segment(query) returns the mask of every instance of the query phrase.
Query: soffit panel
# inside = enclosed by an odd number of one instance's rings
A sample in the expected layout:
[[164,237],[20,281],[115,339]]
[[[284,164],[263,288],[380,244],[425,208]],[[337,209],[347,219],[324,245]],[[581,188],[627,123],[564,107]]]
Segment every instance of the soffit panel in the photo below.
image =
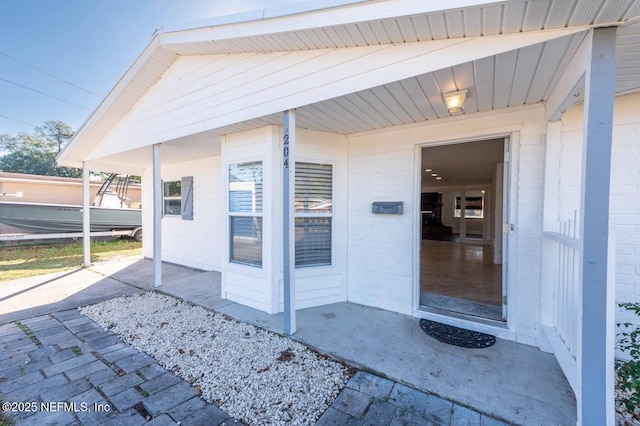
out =
[[296,49],[315,49],[351,47],[448,39],[505,34],[562,28],[569,26],[585,26],[620,22],[640,14],[640,6],[637,0],[532,0],[508,2],[458,10],[408,16],[394,17],[386,19],[285,32],[211,41],[204,43],[179,43],[163,44],[164,48],[180,55],[255,52],[269,52]]
[[[333,47],[369,46],[410,41],[422,41],[562,28],[568,25],[582,26],[615,22],[636,17],[640,12],[640,0],[536,0],[505,3],[445,12],[393,18],[335,26],[331,28],[316,28],[224,40],[206,40],[181,43],[162,44],[140,67],[134,79],[122,88],[105,113],[89,126],[82,138],[100,140],[128,113],[148,89],[157,84],[163,74],[179,55],[190,56],[247,52],[252,54],[288,50],[308,50]],[[538,102],[547,98],[558,75],[579,43],[579,38],[574,36],[548,42],[532,51],[528,48],[508,52],[392,83],[387,88],[375,88],[331,100],[335,108],[356,109],[356,112],[333,118],[325,105],[314,105],[313,110],[327,118],[327,123],[311,119],[312,114],[300,113],[300,117],[309,117],[309,127],[328,131],[335,124],[344,133],[363,128],[378,128],[406,123],[420,118],[416,111],[426,119],[450,116],[443,105],[441,95],[445,88],[463,88],[472,83],[466,112],[482,111]],[[618,59],[617,93],[630,93],[640,90],[640,71],[636,73],[640,48],[640,23],[635,21],[619,26],[616,54]],[[253,128],[261,120],[251,120],[238,128]],[[391,102],[392,107],[384,105],[383,98]],[[554,61],[558,56],[562,58],[560,62]]]

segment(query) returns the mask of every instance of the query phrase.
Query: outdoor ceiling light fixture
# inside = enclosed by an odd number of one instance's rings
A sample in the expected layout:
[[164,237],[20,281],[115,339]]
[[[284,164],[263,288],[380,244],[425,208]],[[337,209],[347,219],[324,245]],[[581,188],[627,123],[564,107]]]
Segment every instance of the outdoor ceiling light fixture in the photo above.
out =
[[450,113],[454,114],[462,111],[465,99],[466,99],[467,91],[466,89],[458,91],[454,92],[451,92],[443,94],[443,98],[448,109]]
[[0,193],[0,196],[5,197],[7,196],[12,197],[22,198],[23,197],[23,193],[21,192],[14,193],[10,193],[2,192],[4,193]]

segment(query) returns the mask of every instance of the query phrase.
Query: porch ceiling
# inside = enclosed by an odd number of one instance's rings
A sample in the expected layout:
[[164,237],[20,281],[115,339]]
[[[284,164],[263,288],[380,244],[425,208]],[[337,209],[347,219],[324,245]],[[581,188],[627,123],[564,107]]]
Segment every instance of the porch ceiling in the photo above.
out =
[[[591,26],[612,24],[619,25],[616,49],[617,67],[616,94],[640,93],[640,0],[531,0],[494,3],[481,6],[400,16],[407,7],[397,12],[383,11],[365,14],[365,19],[352,16],[340,23],[339,11],[360,5],[273,19],[283,25],[267,25],[269,19],[161,34],[156,44],[152,43],[96,112],[79,131],[77,138],[92,142],[78,146],[73,158],[88,158],[94,141],[99,141],[130,111],[145,92],[157,82],[178,57],[186,55],[204,55],[249,52],[266,52],[366,46],[526,32],[569,27],[584,27],[585,31],[416,76],[369,89],[298,107],[297,125],[301,128],[350,134],[447,117],[451,115],[443,104],[442,93],[465,89],[469,92],[463,114],[480,112],[545,102],[562,72]],[[181,152],[182,156],[197,158],[208,152],[219,152],[219,136],[271,124],[281,125],[281,113],[276,113],[168,141],[173,144],[209,141],[209,143],[193,143],[192,149]],[[117,157],[119,162],[133,157],[114,156],[104,159],[108,164]],[[415,1],[401,0],[398,5],[417,7]],[[382,1],[365,4],[370,8],[389,3]],[[334,13],[325,20],[318,18],[317,14]],[[377,14],[395,16],[376,19],[370,19]],[[131,163],[146,168],[148,161]],[[68,147],[76,150],[74,142]],[[62,152],[63,164],[67,154]]]
[[[387,44],[486,36],[573,27],[616,25],[634,18],[640,13],[640,3],[636,0],[549,0],[477,1],[475,6],[460,7],[460,1],[436,6],[420,0],[393,0],[393,4],[388,0],[362,3],[290,16],[269,17],[264,15],[269,10],[261,11],[263,15],[251,22],[240,23],[223,26],[216,22],[209,24],[204,23],[194,31],[179,31],[169,34],[161,44],[165,49],[179,55],[200,55],[251,52],[267,52],[382,45]],[[279,18],[281,26],[268,24],[270,18]]]

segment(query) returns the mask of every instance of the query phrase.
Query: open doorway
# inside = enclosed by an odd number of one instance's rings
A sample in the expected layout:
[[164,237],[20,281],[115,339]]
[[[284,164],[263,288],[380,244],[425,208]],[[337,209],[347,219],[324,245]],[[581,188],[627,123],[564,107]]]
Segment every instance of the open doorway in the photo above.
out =
[[503,267],[506,261],[504,257],[502,226],[506,203],[505,198],[504,160],[508,142],[503,138],[423,148],[422,155],[420,253],[420,307],[424,309],[475,317],[504,322],[506,315]]

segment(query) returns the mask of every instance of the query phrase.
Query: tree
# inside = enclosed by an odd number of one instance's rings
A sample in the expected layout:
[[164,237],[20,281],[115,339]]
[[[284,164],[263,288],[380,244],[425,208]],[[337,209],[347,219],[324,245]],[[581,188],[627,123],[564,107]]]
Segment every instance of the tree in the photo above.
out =
[[55,156],[63,149],[73,136],[73,131],[70,126],[60,121],[47,121],[41,126],[35,127],[33,135],[26,133],[21,133],[15,136],[5,134],[0,136],[0,150],[6,153],[0,157],[0,171],[53,176],[72,177],[81,177],[82,171],[78,169],[57,166]]

